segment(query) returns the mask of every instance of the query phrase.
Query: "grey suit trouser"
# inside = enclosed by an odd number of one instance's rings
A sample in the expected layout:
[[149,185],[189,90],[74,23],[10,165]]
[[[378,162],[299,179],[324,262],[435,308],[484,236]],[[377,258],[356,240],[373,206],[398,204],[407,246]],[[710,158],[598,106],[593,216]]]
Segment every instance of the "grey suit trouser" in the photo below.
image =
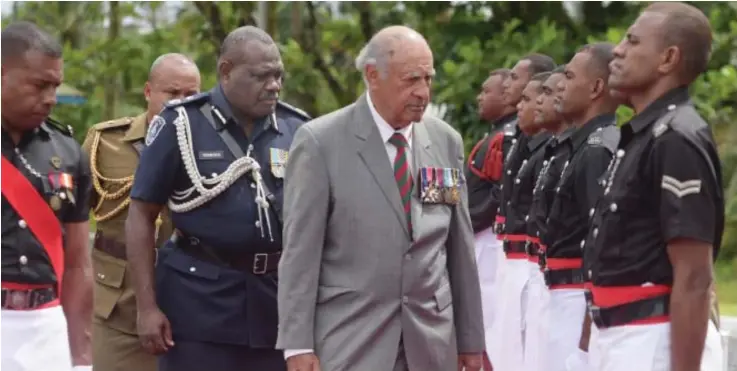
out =
[[394,366],[393,371],[409,371],[405,355],[403,343],[401,336],[400,338],[400,342],[399,342],[397,359]]

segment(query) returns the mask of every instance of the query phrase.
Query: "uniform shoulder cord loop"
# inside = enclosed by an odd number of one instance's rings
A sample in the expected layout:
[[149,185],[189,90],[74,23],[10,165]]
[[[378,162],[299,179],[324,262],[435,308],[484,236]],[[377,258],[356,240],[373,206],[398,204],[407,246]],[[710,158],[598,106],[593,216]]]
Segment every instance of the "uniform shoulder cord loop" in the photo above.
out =
[[178,115],[173,123],[176,129],[176,136],[184,168],[193,186],[180,191],[175,190],[170,197],[168,204],[169,208],[172,212],[183,213],[196,209],[213,199],[225,191],[241,177],[249,173],[255,184],[256,192],[256,200],[262,237],[264,237],[264,226],[263,219],[265,218],[270,240],[273,241],[272,229],[268,211],[269,205],[266,199],[266,195],[260,171],[260,166],[254,158],[247,156],[241,157],[232,162],[224,172],[211,178],[201,175],[196,162],[193,147],[193,141],[189,118],[185,108],[180,106],[176,108]]
[[[93,210],[93,216],[97,222],[104,222],[118,215],[126,209],[130,203],[130,197],[126,197],[112,210],[104,214],[100,213],[102,206],[105,201],[113,201],[121,198],[129,192],[133,185],[134,177],[133,175],[121,178],[110,178],[103,176],[98,167],[97,158],[101,133],[100,131],[96,131],[92,142],[90,154],[90,164],[93,186],[98,195],[98,201]],[[102,182],[109,183],[111,188],[117,186],[117,190],[113,192],[109,192],[102,184]],[[157,232],[162,222],[162,218],[160,213],[156,221],[156,226]]]

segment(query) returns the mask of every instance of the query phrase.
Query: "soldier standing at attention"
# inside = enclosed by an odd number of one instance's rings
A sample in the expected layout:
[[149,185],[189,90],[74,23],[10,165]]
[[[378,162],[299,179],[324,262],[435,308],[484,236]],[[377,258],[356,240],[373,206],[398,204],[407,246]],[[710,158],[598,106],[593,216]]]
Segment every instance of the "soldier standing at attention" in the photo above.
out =
[[[166,101],[183,98],[198,93],[200,89],[200,75],[197,66],[186,56],[175,53],[162,55],[154,61],[144,88],[144,94],[148,105],[146,112],[134,117],[126,117],[94,125],[88,132],[82,148],[89,154],[93,186],[91,203],[97,227],[92,255],[95,280],[93,331],[93,362],[96,369],[108,371],[129,370],[156,371],[156,357],[144,351],[139,341],[136,330],[136,302],[131,273],[127,269],[124,226],[134,174],[144,142],[148,124],[155,115],[161,111]],[[171,224],[165,211],[158,221],[156,247],[161,246],[172,234]]]
[[514,178],[508,200],[504,234],[505,271],[500,282],[501,290],[499,296],[505,300],[499,307],[496,320],[499,325],[496,329],[492,343],[493,349],[500,349],[498,360],[491,359],[495,370],[515,370],[524,369],[524,356],[525,348],[524,323],[526,307],[524,301],[526,297],[525,292],[529,276],[529,267],[527,263],[526,243],[527,239],[526,228],[527,217],[532,200],[532,193],[535,183],[535,178],[540,169],[545,146],[553,134],[544,132],[536,120],[536,101],[541,91],[541,85],[551,73],[545,72],[533,76],[523,91],[520,101],[517,106],[519,128],[525,139],[524,144],[517,152],[522,160],[518,172]]
[[47,34],[28,21],[8,25],[2,32],[2,177],[2,305],[1,316],[2,348],[0,363],[4,371],[39,371],[52,369],[56,371],[91,371],[92,272],[88,251],[90,179],[88,159],[72,136],[71,129],[47,118],[56,103],[56,89],[62,82],[63,70],[62,47]]
[[614,58],[610,65],[609,85],[626,95],[636,114],[621,130],[621,140],[605,176],[604,193],[593,214],[592,223],[585,245],[585,270],[590,282],[590,315],[598,330],[596,342],[591,344],[599,353],[600,369],[636,371],[690,371],[722,369],[720,336],[709,317],[711,287],[713,283],[713,264],[719,248],[724,225],[724,203],[720,162],[710,128],[696,111],[689,97],[688,87],[707,67],[711,51],[712,37],[708,18],[698,8],[682,3],[654,3],[646,8],[613,51]]
[[599,181],[606,169],[619,139],[619,131],[615,125],[616,121],[615,114],[619,101],[611,97],[607,83],[609,73],[608,64],[612,58],[612,44],[596,43],[582,47],[566,66],[563,79],[559,82],[556,96],[557,108],[562,115],[576,130],[568,143],[570,154],[555,189],[555,196],[547,219],[549,228],[544,258],[544,278],[550,293],[547,340],[544,345],[548,353],[547,369],[553,371],[565,371],[566,359],[577,350],[586,307],[584,292],[584,276],[582,270],[582,245],[588,229],[591,212],[602,192]]
[[547,234],[547,216],[552,203],[556,185],[565,162],[570,152],[568,143],[574,129],[568,127],[555,107],[555,93],[558,82],[564,78],[565,66],[558,66],[543,83],[536,102],[535,116],[536,124],[553,136],[543,150],[542,163],[538,162],[533,170],[537,173],[532,194],[532,200],[526,220],[527,248],[526,246],[530,278],[526,292],[526,298],[522,301],[526,303],[525,322],[525,371],[547,370],[546,354],[545,350],[548,324],[545,320],[547,315],[548,293],[540,267],[545,261],[539,261],[545,246],[543,242]]
[[[504,153],[511,147],[517,110],[512,106],[505,105],[502,94],[504,80],[509,76],[510,70],[506,69],[493,70],[482,86],[482,92],[477,96],[480,119],[491,124],[483,139],[478,142],[471,151],[465,173],[469,195],[469,208],[475,239],[476,257],[482,296],[486,342],[488,350],[493,335],[491,331],[494,309],[498,304],[498,297],[495,293],[498,262],[503,259],[501,242],[497,238],[493,230],[493,225],[499,205],[500,191],[500,183],[503,167]],[[488,362],[487,355],[484,362]]]
[[[135,176],[126,228],[126,243],[137,295],[138,329],[144,348],[159,355],[159,371],[197,371],[206,370],[231,371],[252,370],[277,371],[287,369],[282,352],[274,349],[277,332],[277,269],[281,254],[281,213],[283,178],[289,149],[295,132],[308,117],[297,110],[276,109],[283,76],[283,66],[277,46],[269,35],[257,28],[246,25],[231,32],[223,42],[218,60],[218,85],[209,92],[168,103],[160,115],[153,118],[146,137],[147,144]],[[155,221],[165,204],[169,207],[176,237],[159,250],[155,260]]]
[[[495,232],[498,239],[503,240],[504,232],[505,217],[514,179],[522,159],[522,154],[516,149],[525,147],[528,138],[522,135],[516,120],[505,127],[505,136],[512,143],[510,147],[505,153],[503,171],[500,189],[500,205],[495,220]],[[543,54],[531,54],[518,61],[512,69],[509,77],[503,82],[504,91],[503,95],[505,105],[516,107],[521,100],[522,92],[534,74],[553,70],[555,66],[553,59]],[[493,336],[492,347],[487,349],[492,365],[502,362],[512,362],[517,367],[522,367],[522,348],[511,349],[498,337],[503,331],[504,322],[498,321],[500,306],[514,305],[508,298],[497,303],[496,313],[491,332]],[[502,286],[502,280],[507,271],[507,263],[506,258],[498,264],[497,285],[496,292],[500,294],[508,287]]]

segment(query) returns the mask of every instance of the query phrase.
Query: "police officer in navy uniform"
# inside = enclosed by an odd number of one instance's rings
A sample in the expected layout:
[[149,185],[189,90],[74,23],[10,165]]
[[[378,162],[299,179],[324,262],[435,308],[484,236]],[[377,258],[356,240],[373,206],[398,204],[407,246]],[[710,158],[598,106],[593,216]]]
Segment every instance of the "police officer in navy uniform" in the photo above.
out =
[[[283,180],[288,153],[295,131],[308,117],[300,111],[277,101],[282,82],[283,67],[277,46],[268,34],[257,28],[246,26],[233,31],[224,40],[218,61],[219,84],[209,92],[170,102],[151,123],[131,194],[131,203],[126,229],[127,247],[138,299],[138,330],[144,349],[160,355],[158,368],[163,371],[211,370],[226,371],[255,370],[286,370],[282,352],[274,349],[277,332],[277,270],[281,248],[281,209]],[[154,221],[165,203],[169,206],[176,237],[154,255]]]
[[92,279],[89,252],[89,202],[91,183],[88,159],[74,138],[71,128],[47,118],[56,103],[56,89],[62,82],[63,68],[62,47],[46,33],[27,21],[9,24],[2,32],[2,214],[2,355],[0,359],[3,370],[13,371],[30,370],[91,370]]
[[621,128],[621,140],[603,182],[604,193],[595,210],[585,247],[585,270],[591,281],[590,314],[599,331],[591,346],[601,353],[599,369],[611,370],[721,370],[720,338],[709,318],[710,293],[713,277],[713,263],[718,251],[724,226],[724,206],[720,161],[710,128],[696,110],[689,97],[688,86],[707,68],[712,40],[708,18],[698,8],[682,3],[654,3],[644,10],[615,49],[609,80],[611,87],[627,95],[637,115]]

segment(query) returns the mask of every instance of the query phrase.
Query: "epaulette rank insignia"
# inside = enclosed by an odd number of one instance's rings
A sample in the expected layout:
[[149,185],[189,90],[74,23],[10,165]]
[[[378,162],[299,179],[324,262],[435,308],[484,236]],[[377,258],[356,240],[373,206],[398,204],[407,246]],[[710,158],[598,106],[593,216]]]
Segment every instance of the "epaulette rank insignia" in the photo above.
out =
[[589,136],[587,143],[590,145],[601,145],[602,143],[602,138],[600,133],[596,132],[595,133]]
[[656,138],[660,136],[667,131],[669,127],[667,123],[663,120],[659,120],[654,126],[652,132],[654,137]]
[[514,136],[516,133],[516,131],[513,123],[509,123],[504,125],[504,135],[507,136]]
[[288,160],[289,152],[286,150],[278,148],[270,148],[270,166],[272,174],[277,178],[282,179],[285,175],[286,165]]
[[444,204],[455,205],[460,202],[460,190],[462,182],[461,173],[459,169],[455,168],[442,168],[424,167],[419,170],[420,186],[420,198],[422,203],[433,204]]

